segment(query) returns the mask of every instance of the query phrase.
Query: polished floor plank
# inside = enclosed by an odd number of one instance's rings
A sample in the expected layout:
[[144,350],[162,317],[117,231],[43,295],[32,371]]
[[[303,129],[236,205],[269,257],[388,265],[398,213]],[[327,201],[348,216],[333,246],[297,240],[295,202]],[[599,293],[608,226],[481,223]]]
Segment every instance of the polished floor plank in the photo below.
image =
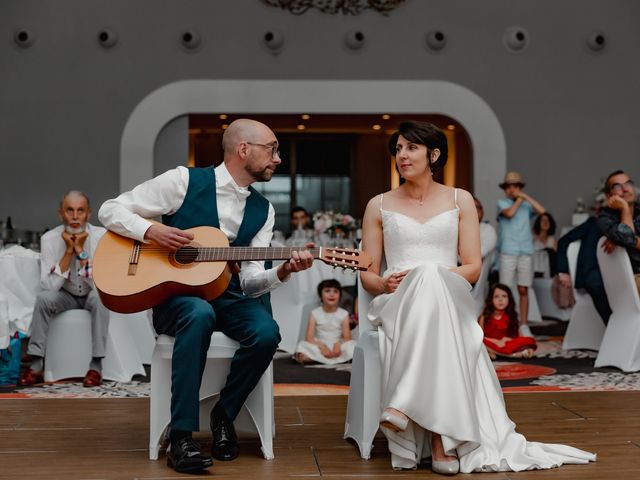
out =
[[[275,459],[267,462],[262,457],[258,440],[253,438],[241,439],[241,458],[233,462],[217,462],[207,474],[194,477],[177,473],[167,467],[163,450],[159,461],[148,461],[148,399],[4,399],[0,401],[3,413],[0,419],[0,478],[85,480],[114,479],[164,480],[182,478],[269,479],[299,479],[312,478],[389,480],[403,478],[443,478],[422,467],[414,471],[392,471],[384,437],[376,436],[371,460],[361,460],[356,445],[342,439],[347,396],[296,396],[276,398],[275,407],[276,422]],[[555,392],[549,393],[506,394],[505,398],[510,416],[529,440],[569,444],[598,453],[598,462],[588,465],[570,465],[548,471],[504,472],[493,474],[478,474],[473,477],[495,480],[523,479],[544,480],[623,478],[640,478],[640,466],[635,459],[640,457],[640,392]],[[210,448],[210,436],[206,431],[196,435],[206,449]]]

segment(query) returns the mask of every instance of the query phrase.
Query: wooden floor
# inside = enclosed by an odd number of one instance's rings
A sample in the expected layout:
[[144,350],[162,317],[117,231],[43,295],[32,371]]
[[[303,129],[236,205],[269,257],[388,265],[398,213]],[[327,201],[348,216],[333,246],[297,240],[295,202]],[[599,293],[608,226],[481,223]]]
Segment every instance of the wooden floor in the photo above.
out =
[[[195,477],[178,474],[166,466],[164,451],[158,461],[148,461],[148,399],[2,399],[0,403],[0,479],[166,479]],[[640,479],[640,392],[597,392],[593,393],[535,393],[506,395],[509,414],[529,440],[568,444],[598,453],[598,463],[578,466],[571,465],[552,470],[515,473],[475,474],[475,478],[500,479]],[[347,396],[299,397],[276,397],[276,417],[275,460],[265,461],[261,456],[257,440],[242,440],[242,455],[234,462],[217,462],[208,473],[197,477],[240,479],[276,479],[318,477],[353,479],[443,478],[424,468],[414,471],[393,471],[383,437],[377,438],[371,461],[361,460],[355,445],[342,439]],[[209,444],[209,437],[204,433],[199,435],[203,443]]]

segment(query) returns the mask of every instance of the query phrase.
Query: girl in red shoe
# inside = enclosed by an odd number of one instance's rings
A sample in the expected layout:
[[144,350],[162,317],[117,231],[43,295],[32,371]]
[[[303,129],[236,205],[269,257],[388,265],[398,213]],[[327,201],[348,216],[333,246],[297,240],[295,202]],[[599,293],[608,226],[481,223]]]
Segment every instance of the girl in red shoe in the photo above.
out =
[[519,322],[512,293],[508,286],[498,283],[491,287],[485,303],[483,312],[479,319],[479,324],[483,328],[484,336],[483,340],[490,357],[494,360],[498,355],[512,358],[531,358],[537,346],[533,337],[519,336],[518,331]]

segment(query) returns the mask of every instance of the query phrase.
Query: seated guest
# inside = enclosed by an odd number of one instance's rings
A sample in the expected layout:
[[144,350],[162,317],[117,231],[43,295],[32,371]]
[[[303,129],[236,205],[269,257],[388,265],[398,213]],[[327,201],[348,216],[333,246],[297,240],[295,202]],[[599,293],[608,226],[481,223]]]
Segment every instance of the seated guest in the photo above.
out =
[[597,259],[597,245],[601,234],[598,228],[596,217],[590,217],[587,221],[569,231],[558,240],[557,261],[558,280],[563,287],[571,288],[571,278],[569,274],[567,251],[569,244],[577,240],[581,240],[577,261],[575,276],[575,288],[585,290],[591,297],[597,311],[606,325],[612,312],[605,291]]
[[556,229],[556,223],[552,216],[547,211],[537,216],[533,226],[534,237],[533,239],[534,251],[532,259],[533,263],[534,277],[539,278],[550,278],[556,275],[556,258],[557,243],[554,237]]
[[317,289],[322,305],[311,312],[306,333],[305,340],[299,342],[294,357],[299,363],[306,363],[315,362],[327,364],[343,363],[352,359],[355,343],[351,336],[350,317],[348,312],[339,306],[342,288],[340,283],[333,279],[321,281]]
[[494,251],[497,243],[497,234],[495,228],[487,221],[483,221],[484,213],[483,205],[477,197],[473,197],[480,224],[480,239],[481,255],[483,259],[491,252]]
[[512,292],[509,287],[503,284],[497,283],[491,287],[487,296],[483,312],[479,319],[479,323],[484,333],[483,341],[490,357],[494,360],[498,355],[512,358],[531,358],[537,345],[533,337],[519,336],[519,323]]
[[640,238],[637,234],[640,230],[640,206],[637,202],[637,194],[633,182],[623,170],[617,170],[609,175],[605,182],[604,189],[607,200],[607,206],[601,209],[597,222],[600,232],[608,238],[603,247],[606,253],[611,253],[616,245],[624,247],[628,252],[637,287],[640,293]]
[[311,217],[307,210],[299,205],[291,209],[290,216],[291,230],[290,235],[286,242],[288,245],[295,246],[302,246],[313,239],[313,230],[311,226]]
[[32,364],[23,374],[19,380],[19,385],[31,385],[43,382],[44,363],[46,354],[45,349],[49,325],[56,315],[71,309],[86,309],[91,313],[92,329],[92,357],[83,384],[86,388],[98,386],[102,383],[102,359],[105,355],[109,318],[109,311],[102,305],[92,280],[92,259],[98,242],[106,230],[88,223],[91,213],[89,199],[84,193],[77,191],[69,191],[61,200],[58,212],[63,224],[43,234],[41,241],[41,285],[44,290],[36,298],[31,326],[31,334],[27,351],[32,357]]

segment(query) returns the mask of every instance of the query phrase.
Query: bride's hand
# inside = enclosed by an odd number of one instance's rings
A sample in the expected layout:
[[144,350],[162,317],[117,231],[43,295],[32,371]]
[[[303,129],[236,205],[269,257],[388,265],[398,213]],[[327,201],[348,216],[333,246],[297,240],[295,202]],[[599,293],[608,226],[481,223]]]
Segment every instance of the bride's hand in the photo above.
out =
[[400,283],[411,270],[405,270],[403,271],[391,274],[388,276],[383,278],[383,293],[393,293],[398,287]]

